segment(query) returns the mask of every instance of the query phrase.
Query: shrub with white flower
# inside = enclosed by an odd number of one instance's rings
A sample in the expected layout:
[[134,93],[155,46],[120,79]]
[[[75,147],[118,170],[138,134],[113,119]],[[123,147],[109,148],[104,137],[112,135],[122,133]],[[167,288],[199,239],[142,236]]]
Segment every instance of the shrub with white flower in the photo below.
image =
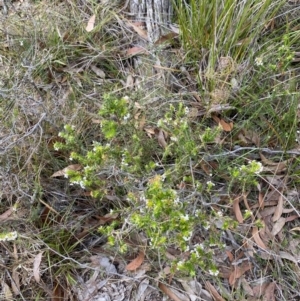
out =
[[263,166],[262,163],[254,160],[252,162],[251,160],[249,164],[250,166],[250,172],[252,172],[256,174],[260,174],[263,170]]
[[219,275],[219,271],[216,269],[210,269],[209,272],[210,275],[214,276],[218,276]]
[[257,179],[262,171],[263,171],[263,167],[262,163],[255,160],[252,161],[248,161],[250,162],[246,165],[244,164],[239,167],[229,168],[232,180],[231,183],[232,184],[235,182],[240,182],[244,188],[247,185],[258,185]]
[[206,185],[207,183],[207,189],[206,187],[207,192],[210,192],[211,190],[215,185],[212,181],[207,181]]
[[17,239],[18,235],[19,234],[15,231],[11,232],[8,232],[0,233],[0,241],[13,241]]
[[[214,141],[215,131],[206,131],[204,140],[198,135],[198,141],[191,139],[193,131],[200,132],[200,126],[195,125],[196,129],[190,127],[190,121],[187,115],[189,110],[183,103],[179,103],[176,107],[171,104],[164,117],[156,124],[171,138],[166,138],[166,147],[160,148],[155,137],[150,137],[135,125],[136,121],[130,105],[130,99],[126,97],[120,99],[105,95],[99,113],[101,120],[101,126],[96,140],[87,145],[80,141],[77,129],[72,126],[66,125],[60,135],[66,143],[58,143],[55,148],[68,151],[66,157],[83,167],[79,170],[68,170],[65,175],[71,185],[78,185],[89,192],[91,196],[99,202],[103,201],[108,192],[108,187],[113,190],[119,198],[126,201],[123,208],[113,207],[114,213],[120,211],[120,218],[108,225],[102,226],[98,231],[107,236],[109,245],[124,253],[127,249],[125,241],[130,233],[139,232],[145,234],[148,249],[168,261],[166,251],[168,247],[176,248],[182,253],[187,253],[187,257],[182,262],[175,260],[170,263],[176,271],[176,266],[183,274],[195,275],[197,268],[206,271],[215,269],[212,256],[213,252],[208,243],[198,246],[193,246],[194,229],[201,226],[212,231],[214,226],[210,223],[206,212],[198,209],[191,211],[190,201],[185,200],[186,189],[181,187],[192,187],[199,193],[205,192],[205,186],[210,190],[215,184],[211,181],[203,182],[186,173],[186,167],[199,157],[199,149],[208,141]],[[214,243],[220,242],[220,232],[215,232],[214,237]],[[174,164],[165,164],[170,156],[174,158]],[[159,160],[153,159],[154,152]]]
[[264,65],[263,64],[263,60],[262,57],[256,57],[255,60],[255,65],[260,66]]

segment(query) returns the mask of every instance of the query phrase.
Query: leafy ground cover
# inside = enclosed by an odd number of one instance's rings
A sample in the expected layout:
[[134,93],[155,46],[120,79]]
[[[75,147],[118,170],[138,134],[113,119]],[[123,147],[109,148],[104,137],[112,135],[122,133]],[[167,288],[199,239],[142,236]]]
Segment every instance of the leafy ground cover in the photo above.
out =
[[299,58],[299,10],[297,1],[206,1],[174,2],[174,23],[167,34],[154,41],[149,40],[143,24],[127,14],[122,3],[103,3],[69,0],[65,1],[5,1],[1,4],[0,41],[1,192],[0,215],[1,231],[0,235],[1,293],[4,300],[167,300],[299,300],[299,209]]

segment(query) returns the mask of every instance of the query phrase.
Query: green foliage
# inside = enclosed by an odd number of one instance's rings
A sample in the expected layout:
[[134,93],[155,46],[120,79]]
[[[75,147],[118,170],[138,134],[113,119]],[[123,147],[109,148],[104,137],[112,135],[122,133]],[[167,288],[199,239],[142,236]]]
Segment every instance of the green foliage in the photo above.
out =
[[254,0],[256,1],[246,1],[242,2],[234,0],[221,1],[217,0],[208,1],[204,0],[192,0],[188,2],[182,1],[177,1],[175,7],[181,30],[182,30],[181,36],[183,44],[191,57],[200,58],[204,56],[208,55],[208,72],[214,70],[217,59],[221,56],[229,55],[236,60],[244,59],[259,34],[263,30],[266,20],[275,15],[281,5],[280,1],[274,3],[270,0],[266,1]]
[[[127,198],[128,206],[121,209],[124,226],[119,230],[119,222],[114,222],[108,226],[103,227],[99,230],[108,236],[109,244],[113,246],[117,244],[120,252],[127,252],[127,247],[124,240],[133,231],[143,231],[147,236],[149,243],[149,248],[164,257],[167,248],[172,247],[184,252],[191,251],[191,256],[185,260],[173,262],[174,268],[182,272],[194,275],[198,267],[214,275],[218,273],[212,258],[213,251],[212,247],[222,247],[217,229],[201,246],[193,247],[190,251],[190,243],[195,227],[200,226],[204,229],[214,229],[214,225],[210,223],[209,216],[214,213],[199,210],[191,211],[190,202],[185,200],[174,188],[177,182],[183,180],[190,185],[194,191],[210,193],[215,185],[210,181],[205,186],[186,173],[186,166],[190,166],[191,160],[196,160],[200,150],[213,140],[219,131],[206,128],[203,135],[196,134],[201,129],[200,125],[192,126],[188,116],[188,108],[179,103],[176,107],[172,105],[166,112],[164,117],[156,122],[160,130],[168,133],[170,137],[165,148],[157,149],[157,139],[149,139],[143,131],[136,126],[131,103],[128,97],[119,99],[111,95],[105,95],[103,104],[99,112],[101,120],[100,133],[100,139],[93,142],[91,146],[77,146],[80,142],[79,135],[73,126],[66,125],[60,135],[64,139],[65,143],[56,143],[54,148],[69,152],[70,160],[84,166],[80,171],[68,170],[65,176],[69,178],[71,184],[90,190],[93,197],[101,201],[106,194],[108,186],[112,187],[117,192],[120,185],[124,187],[117,196]],[[162,166],[153,160],[153,154],[148,150],[153,150],[162,157],[160,162],[164,163],[172,158],[173,164]],[[147,187],[142,191],[138,191],[134,186],[141,181],[141,176],[147,179]],[[156,170],[164,167],[164,173],[160,176]],[[229,225],[224,217],[224,228]],[[112,210],[119,212],[119,208],[115,206]],[[113,167],[115,176],[111,176]],[[73,151],[74,148],[81,151]]]
[[259,174],[263,171],[263,167],[261,162],[260,162],[253,160],[254,161],[250,161],[248,165],[242,165],[239,167],[229,168],[229,170],[232,180],[231,185],[236,184],[241,184],[244,191],[246,188],[250,188],[251,185],[255,186],[259,185],[257,181]]
[[[283,151],[266,155],[271,161],[280,163],[290,157],[283,150],[299,149],[295,141],[299,123],[299,29],[299,18],[278,23],[279,17],[274,18],[282,4],[292,2],[284,0],[267,1],[253,0],[199,0],[175,1],[175,21],[180,27],[180,45],[172,45],[172,49],[155,44],[148,49],[151,53],[145,60],[151,77],[153,65],[160,62],[159,75],[167,81],[142,85],[150,79],[136,81],[129,97],[117,96],[106,91],[124,91],[120,84],[134,59],[123,57],[134,36],[125,37],[129,25],[124,23],[110,5],[87,1],[84,8],[73,1],[55,1],[51,4],[39,1],[30,14],[30,8],[9,15],[1,25],[3,43],[0,47],[3,69],[1,76],[0,108],[2,141],[3,181],[2,202],[4,214],[16,199],[27,206],[26,200],[30,198],[30,220],[40,225],[32,233],[37,236],[36,251],[44,244],[49,261],[43,277],[54,279],[55,274],[73,284],[77,283],[70,272],[77,263],[72,258],[79,258],[79,246],[84,239],[74,239],[85,221],[80,218],[74,226],[72,210],[54,213],[49,211],[46,219],[35,205],[37,199],[48,202],[49,172],[73,164],[80,164],[80,170],[69,169],[65,174],[71,185],[78,186],[72,192],[84,189],[90,193],[99,215],[109,212],[119,217],[98,230],[108,238],[108,247],[123,254],[131,251],[128,241],[137,233],[145,234],[147,256],[155,266],[161,263],[171,266],[174,273],[196,276],[207,273],[215,277],[218,273],[215,258],[225,247],[221,242],[223,230],[230,230],[238,243],[251,237],[248,226],[264,229],[265,221],[258,219],[260,208],[250,205],[251,211],[240,204],[247,227],[240,227],[231,217],[232,194],[247,193],[250,201],[257,202],[257,188],[259,183],[262,193],[279,190],[276,183],[283,175],[287,179],[283,193],[288,195],[287,203],[299,213],[299,204],[292,196],[299,186],[299,160],[297,155],[280,174],[271,174],[264,161],[250,161],[249,157],[258,159],[259,147]],[[15,224],[10,230],[11,216],[0,236],[9,249],[15,239],[20,244],[25,243],[17,237],[21,232]],[[89,16],[96,15],[95,29],[89,33],[85,29]],[[237,157],[221,155],[230,152],[236,147],[245,146],[254,150],[233,153]],[[216,125],[217,119],[233,123],[233,129],[228,130]],[[66,180],[58,178],[51,179],[59,193]],[[176,259],[170,260],[166,251],[169,247],[179,253]],[[258,263],[262,265],[264,276],[268,277],[269,267],[260,261],[257,253]],[[290,276],[297,292],[297,277],[291,267]],[[276,252],[290,243],[288,234],[282,246],[276,245]],[[70,124],[65,125],[57,139],[56,126],[62,127],[67,119]],[[136,104],[131,98],[135,98],[142,115],[137,114]],[[14,178],[6,177],[6,170],[11,171]],[[41,113],[47,114],[38,124]],[[237,294],[236,300],[248,297]],[[140,84],[148,89],[138,91]],[[101,76],[93,70],[102,69]],[[53,151],[51,139],[56,141]],[[140,124],[140,115],[145,118]],[[161,60],[160,54],[167,55]]]

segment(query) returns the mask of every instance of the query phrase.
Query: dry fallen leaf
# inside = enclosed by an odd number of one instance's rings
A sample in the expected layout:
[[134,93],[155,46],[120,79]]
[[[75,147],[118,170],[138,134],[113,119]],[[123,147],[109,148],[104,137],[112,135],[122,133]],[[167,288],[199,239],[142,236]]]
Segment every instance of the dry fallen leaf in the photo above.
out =
[[126,50],[126,51],[125,55],[128,56],[132,56],[140,54],[145,54],[149,52],[144,48],[136,46],[135,46],[133,47],[132,47]]
[[6,211],[0,215],[0,222],[2,222],[8,219],[10,215],[14,212],[14,208],[12,207],[10,208]]
[[54,288],[52,294],[51,301],[60,301],[65,299],[65,295],[63,287],[58,283],[54,283]]
[[300,231],[300,227],[294,227],[296,228],[293,228],[289,231]]
[[212,169],[211,165],[207,162],[203,160],[200,161],[200,166],[203,171],[208,175],[212,174]]
[[273,162],[275,161],[270,160],[267,158],[261,153],[260,154],[261,159],[265,166],[266,165],[273,166],[277,166],[278,164],[278,162]]
[[243,275],[241,278],[241,283],[244,290],[246,294],[246,295],[250,296],[254,296],[253,290],[252,289],[250,285],[247,281]]
[[155,45],[160,45],[166,43],[164,42],[169,42],[174,41],[175,38],[178,37],[178,34],[174,32],[171,32],[167,34],[160,37],[154,44]]
[[235,107],[227,105],[228,104],[211,104],[210,108],[209,109],[208,111],[207,109],[206,115],[209,116],[210,116],[211,113],[214,113],[228,110],[235,109]]
[[275,294],[275,289],[276,285],[275,282],[270,283],[268,286],[267,286],[263,295],[263,301],[274,301],[276,300],[275,296],[274,292]]
[[135,85],[135,81],[134,77],[130,74],[129,73],[126,79],[125,88],[132,89],[133,89],[134,85]]
[[276,207],[268,207],[259,212],[260,216],[262,217],[266,217],[271,215],[274,214],[274,213],[276,209]]
[[138,128],[139,130],[143,130],[144,127],[146,122],[146,118],[145,114],[142,114],[142,115],[138,123]]
[[259,192],[258,200],[259,204],[259,208],[264,209],[264,196],[262,192]]
[[[248,195],[248,193],[243,193],[243,198],[244,204],[249,212],[251,212],[251,209],[249,205],[247,197]],[[252,214],[252,219],[254,219],[254,217]]]
[[261,238],[259,234],[259,231],[257,227],[253,227],[252,232],[253,238],[257,245],[261,248],[265,250],[268,250],[268,248],[264,243]]
[[269,160],[261,154],[262,161],[265,165],[269,165],[268,166],[264,166],[263,169],[264,172],[271,172],[275,174],[278,174],[287,169],[287,168],[294,159],[295,158],[291,158],[281,162],[276,163],[272,161]]
[[152,138],[153,135],[155,135],[155,129],[151,127],[144,127],[144,129],[148,137]]
[[274,214],[272,218],[272,221],[275,222],[280,218],[283,212],[283,196],[282,191],[279,192],[281,192],[279,196],[278,203],[275,210]]
[[93,65],[92,64],[91,69],[91,70],[99,77],[103,79],[105,79],[105,74],[103,70]]
[[33,274],[34,278],[38,284],[40,281],[40,265],[42,257],[43,252],[40,252],[39,255],[38,253],[34,259],[33,266]]
[[185,292],[189,297],[190,300],[192,301],[196,301],[198,299],[193,290],[190,286],[187,280],[185,279],[178,279],[178,280],[181,284]]
[[221,119],[219,123],[224,131],[228,132],[232,131],[233,127],[233,122],[228,123],[226,122],[222,119]]
[[171,300],[176,301],[189,301],[189,298],[180,293],[179,292],[172,289],[168,287],[164,284],[160,282],[159,285],[159,287]]
[[13,301],[13,295],[9,286],[3,281],[2,284],[2,295],[3,295],[5,299],[3,300],[12,301]]
[[299,260],[298,260],[292,255],[284,251],[280,251],[279,254],[280,258],[289,260],[293,262],[298,265],[299,264]]
[[245,137],[250,141],[253,143],[254,143],[255,146],[259,147],[260,145],[260,136],[258,132],[249,130],[248,131],[244,130]]
[[140,283],[138,288],[136,292],[136,295],[135,300],[144,300],[145,298],[145,293],[149,285],[149,279],[145,278],[146,279],[143,279]]
[[208,281],[205,282],[205,287],[210,293],[213,297],[215,301],[225,301],[218,292],[212,284]]
[[134,271],[138,268],[140,267],[144,260],[145,256],[145,255],[144,251],[140,251],[137,257],[126,266],[126,270],[130,271]]
[[132,27],[137,34],[141,37],[146,40],[149,40],[147,32],[135,24],[135,23],[129,21],[129,19],[126,23],[127,26]]
[[[286,222],[289,222],[294,220],[300,217],[299,215],[290,215],[292,216],[288,216],[286,219]],[[284,211],[286,210],[282,211],[285,213]]]
[[157,128],[153,131],[155,131],[155,134],[159,144],[161,147],[165,148],[167,147],[167,143],[165,139],[166,133],[162,130]]
[[11,285],[14,295],[19,295],[20,293],[20,279],[19,275],[20,277],[18,270],[17,272],[18,268],[19,267],[14,267],[12,273],[12,277],[13,281],[11,281]]
[[96,119],[92,118],[92,123],[97,124],[101,124],[101,120],[100,119]]
[[282,229],[286,222],[286,218],[282,217],[278,219],[274,225],[272,230],[271,233],[274,236],[278,234]]
[[234,258],[233,254],[228,250],[226,250],[226,253],[228,258],[230,262],[233,262]]
[[260,298],[264,293],[266,289],[269,284],[268,282],[262,282],[264,283],[260,283],[254,286],[253,286],[252,290],[253,288],[254,297]]
[[233,204],[233,210],[235,214],[236,218],[239,223],[243,223],[243,216],[240,209],[239,204],[240,201],[240,197],[238,197],[234,199]]
[[89,32],[93,30],[94,28],[95,21],[96,15],[92,15],[90,18],[86,27],[86,31]]
[[51,177],[54,177],[65,176],[66,172],[70,170],[74,171],[78,171],[82,169],[82,166],[79,164],[73,164],[71,165],[70,165],[59,171],[58,171],[51,175]]
[[215,115],[212,115],[212,117],[214,120],[224,131],[229,132],[233,129],[233,124],[232,122],[228,123],[224,121],[225,120],[219,118]]
[[236,282],[246,271],[250,270],[252,266],[251,263],[247,262],[243,262],[240,266],[234,266],[234,268],[229,278],[229,284],[232,286],[234,286]]

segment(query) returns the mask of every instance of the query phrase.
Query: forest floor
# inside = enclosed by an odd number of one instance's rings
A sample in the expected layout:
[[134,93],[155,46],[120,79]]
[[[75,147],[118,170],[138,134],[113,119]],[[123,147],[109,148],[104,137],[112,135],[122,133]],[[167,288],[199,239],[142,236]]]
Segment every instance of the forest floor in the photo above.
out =
[[83,301],[134,300],[138,301],[171,300],[198,301],[246,300],[251,301],[300,300],[300,172],[299,117],[300,5],[298,1],[218,0],[181,2],[174,9],[174,25],[163,25],[166,33],[156,41],[149,41],[146,25],[120,8],[125,4],[93,1],[38,1],[0,1],[0,175],[1,179],[0,226],[0,300],[78,300]]

